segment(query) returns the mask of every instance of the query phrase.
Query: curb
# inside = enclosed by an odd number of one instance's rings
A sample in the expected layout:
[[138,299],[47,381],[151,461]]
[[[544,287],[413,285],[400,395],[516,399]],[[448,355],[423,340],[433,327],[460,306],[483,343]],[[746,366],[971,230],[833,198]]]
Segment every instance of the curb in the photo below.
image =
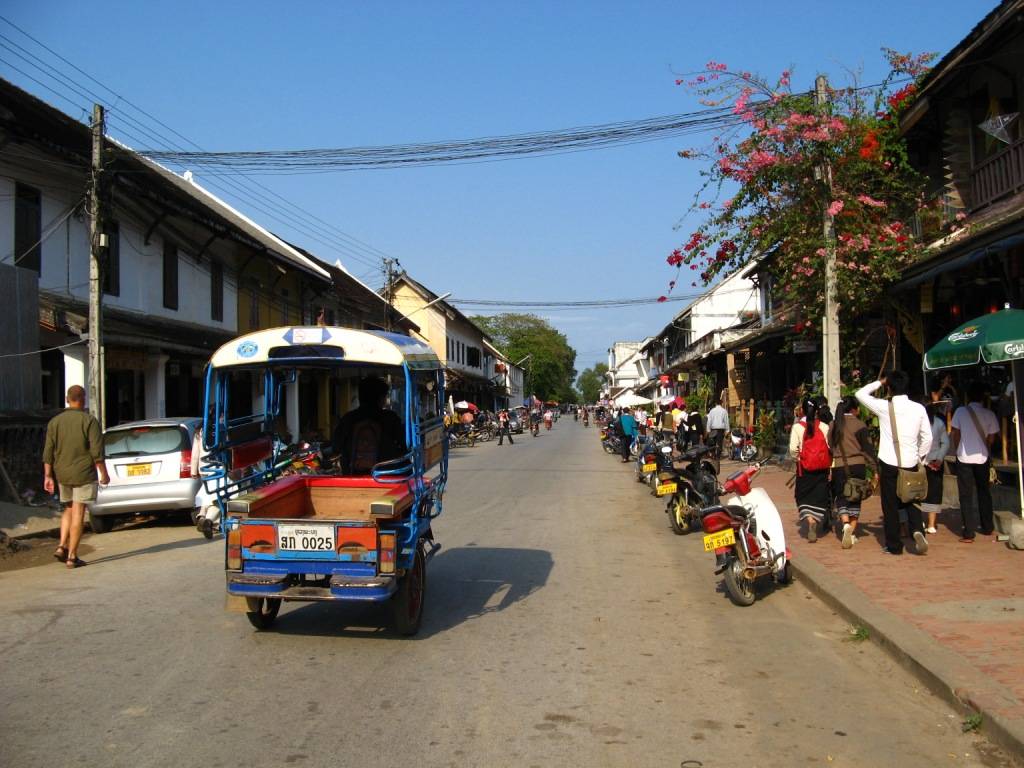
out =
[[930,690],[965,715],[979,714],[984,718],[980,731],[993,742],[1018,757],[1024,757],[1024,719],[1008,718],[996,713],[994,709],[1022,706],[1013,694],[981,673],[958,654],[942,646],[928,634],[875,604],[859,589],[834,576],[816,561],[807,557],[790,561],[794,572],[811,593],[851,623],[863,626],[869,631],[870,637],[898,663],[914,675]]

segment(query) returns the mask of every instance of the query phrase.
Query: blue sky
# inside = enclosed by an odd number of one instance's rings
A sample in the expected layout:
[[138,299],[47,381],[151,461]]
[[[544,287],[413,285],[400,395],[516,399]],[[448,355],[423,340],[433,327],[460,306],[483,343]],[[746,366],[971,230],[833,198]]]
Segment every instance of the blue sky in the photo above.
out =
[[[791,67],[794,87],[811,86],[818,71],[844,83],[847,70],[860,70],[863,83],[877,82],[884,74],[883,45],[903,51],[948,51],[995,5],[991,0],[728,2],[522,2],[511,3],[411,2],[99,2],[90,6],[58,0],[45,3],[8,0],[0,13],[124,96],[207,150],[338,147],[481,137],[671,114],[700,108],[673,80],[713,59],[771,76]],[[685,236],[673,229],[698,183],[698,166],[675,155],[700,140],[671,140],[561,156],[468,165],[316,175],[260,177],[259,182],[359,240],[388,253],[436,292],[474,298],[577,300],[660,295],[673,275],[663,259]],[[682,305],[652,305],[629,309],[543,312],[577,349],[580,370],[602,359],[613,340],[641,338],[659,330]],[[379,285],[370,262],[375,254],[350,243],[345,251],[315,240],[307,228],[270,220],[249,201],[228,198],[259,221],[324,258],[341,257],[351,271]],[[77,109],[0,62],[0,73],[73,115]],[[0,59],[30,70],[2,47]],[[7,25],[0,23],[0,33],[24,43]],[[200,184],[211,180],[197,169]]]

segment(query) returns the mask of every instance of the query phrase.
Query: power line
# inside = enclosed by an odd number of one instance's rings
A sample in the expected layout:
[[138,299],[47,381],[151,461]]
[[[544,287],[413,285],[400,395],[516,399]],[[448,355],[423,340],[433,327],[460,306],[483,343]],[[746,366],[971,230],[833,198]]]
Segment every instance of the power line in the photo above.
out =
[[[644,297],[612,299],[564,300],[538,301],[460,298],[454,297],[448,300],[451,304],[462,307],[491,308],[568,309],[609,308],[696,300],[708,294],[708,290],[697,293],[686,293],[663,297]],[[749,293],[754,289],[747,287],[714,291],[716,296],[734,293]]]
[[[5,62],[12,69],[86,113],[86,108],[66,95],[68,91],[80,98],[90,98],[105,105],[109,111],[117,114],[121,133],[131,138],[138,146],[160,144],[183,152],[184,147],[159,130],[150,127],[120,107],[124,105],[197,150],[203,150],[200,146],[97,79],[7,18],[0,15],[0,19],[45,51],[116,98],[115,104],[101,97],[85,85],[7,37],[0,35],[10,45],[0,45],[64,88],[64,93],[48,85],[25,71]],[[379,260],[387,256],[383,251],[358,239],[323,219],[303,209],[259,182],[231,169],[218,170],[209,164],[196,161],[195,165],[214,177],[209,186],[248,203],[265,215],[366,266],[377,267]],[[288,212],[282,217],[279,207],[284,206]]]
[[489,161],[535,155],[546,155],[606,148],[615,145],[636,143],[735,127],[744,121],[729,107],[719,107],[686,113],[553,130],[472,139],[380,146],[294,150],[207,152],[174,152],[155,150],[139,150],[142,154],[159,161],[183,163],[201,161],[249,172],[274,173],[301,173],[424,166],[448,163]]

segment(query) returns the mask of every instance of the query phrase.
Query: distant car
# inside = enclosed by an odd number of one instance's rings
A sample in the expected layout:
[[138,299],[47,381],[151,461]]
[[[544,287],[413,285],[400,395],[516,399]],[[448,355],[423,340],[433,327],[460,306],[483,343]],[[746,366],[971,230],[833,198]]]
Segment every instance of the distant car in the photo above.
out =
[[117,518],[138,514],[187,511],[194,516],[202,482],[198,475],[198,463],[192,461],[193,441],[203,421],[196,416],[135,421],[108,428],[104,433],[106,465],[110,480],[108,485],[99,487],[96,500],[90,507],[90,524],[95,534],[109,531]]
[[518,413],[510,412],[509,415],[509,428],[511,433],[520,434],[524,432],[523,420]]

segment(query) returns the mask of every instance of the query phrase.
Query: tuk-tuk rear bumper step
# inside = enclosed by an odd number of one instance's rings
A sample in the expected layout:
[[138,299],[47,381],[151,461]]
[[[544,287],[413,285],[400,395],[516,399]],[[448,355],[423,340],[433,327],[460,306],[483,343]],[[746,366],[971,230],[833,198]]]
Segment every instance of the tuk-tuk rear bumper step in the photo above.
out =
[[287,601],[345,600],[380,601],[389,599],[394,593],[397,587],[397,579],[389,576],[360,577],[336,575],[331,578],[328,586],[294,585],[288,586],[291,579],[289,575],[253,574],[238,573],[230,575],[227,585],[229,595],[277,597]]

